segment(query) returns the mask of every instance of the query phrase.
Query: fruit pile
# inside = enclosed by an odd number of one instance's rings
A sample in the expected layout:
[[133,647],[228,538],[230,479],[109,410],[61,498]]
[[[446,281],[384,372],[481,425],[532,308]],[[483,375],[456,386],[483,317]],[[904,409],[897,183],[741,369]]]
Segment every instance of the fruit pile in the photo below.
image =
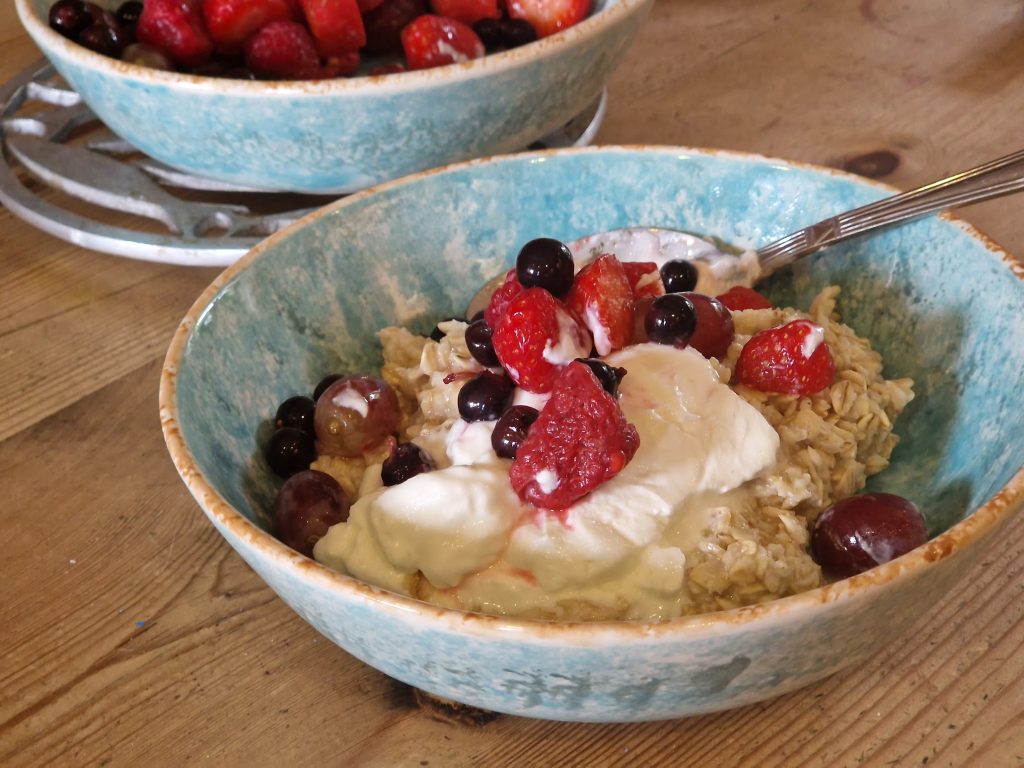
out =
[[[750,288],[734,288],[716,297],[694,292],[699,274],[693,264],[680,259],[659,266],[652,262],[621,262],[612,254],[601,255],[576,272],[570,250],[558,240],[542,238],[526,243],[487,306],[465,326],[465,345],[484,371],[451,374],[446,381],[462,380],[457,408],[464,423],[493,422],[490,443],[497,456],[510,460],[509,483],[524,504],[563,519],[567,508],[622,471],[638,449],[639,437],[618,406],[618,385],[628,371],[610,365],[600,358],[630,345],[649,342],[693,349],[710,359],[724,356],[735,338],[732,311],[773,308],[769,300]],[[334,375],[319,383],[312,399],[297,395],[281,404],[265,455],[273,470],[287,479],[275,504],[277,533],[286,543],[307,554],[329,526],[347,519],[349,500],[332,477],[308,468],[318,453],[351,458],[387,446],[380,477],[385,487],[438,468],[430,456],[413,442],[399,443],[395,437],[401,417],[397,397],[386,382],[372,377]],[[829,576],[847,577],[911,550],[927,538],[923,517],[912,503],[890,494],[866,494],[845,499],[821,514],[812,533],[812,555]],[[736,359],[733,383],[764,392],[809,396],[833,384],[836,369],[822,327],[800,318],[752,335]],[[517,389],[543,397],[540,409],[513,402]]]
[[383,74],[436,67],[477,59],[488,53],[517,47],[568,28],[587,17],[592,0],[144,0],[128,0],[113,13],[88,0],[58,0],[50,7],[49,24],[59,33],[98,53],[152,68],[240,79],[308,80],[354,75],[365,57],[393,57],[391,61],[370,67],[368,74]]

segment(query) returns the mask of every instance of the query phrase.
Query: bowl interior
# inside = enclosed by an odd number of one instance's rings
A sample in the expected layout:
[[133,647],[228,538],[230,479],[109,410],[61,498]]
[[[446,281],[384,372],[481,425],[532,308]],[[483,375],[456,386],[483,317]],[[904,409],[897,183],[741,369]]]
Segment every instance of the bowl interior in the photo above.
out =
[[[271,239],[233,269],[231,277],[199,316],[180,359],[177,396],[178,418],[184,438],[207,482],[244,516],[263,528],[278,483],[259,455],[278,402],[292,394],[308,392],[325,373],[375,370],[381,361],[374,333],[384,325],[399,324],[425,334],[444,316],[462,316],[468,300],[483,282],[508,267],[522,242],[541,235],[570,240],[589,233],[627,225],[661,225],[714,234],[740,245],[753,246],[888,193],[883,187],[836,173],[756,157],[685,150],[607,148],[498,158],[421,175],[330,206]],[[778,303],[806,307],[816,292],[831,283],[842,286],[839,308],[844,319],[884,355],[887,375],[914,377],[916,397],[896,426],[902,440],[889,467],[870,486],[913,498],[926,514],[932,535],[944,531],[994,494],[1021,465],[1024,412],[1018,403],[1024,377],[1024,282],[1009,269],[1007,256],[963,223],[932,217],[834,248],[782,271],[761,287]]]

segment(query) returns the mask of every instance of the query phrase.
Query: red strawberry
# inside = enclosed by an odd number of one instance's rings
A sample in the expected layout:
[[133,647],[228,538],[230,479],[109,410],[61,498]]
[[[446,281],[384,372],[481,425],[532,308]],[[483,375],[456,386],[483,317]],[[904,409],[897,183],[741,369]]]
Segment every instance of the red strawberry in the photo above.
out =
[[384,0],[357,0],[359,9],[362,13],[366,13],[376,9],[383,4]]
[[635,300],[647,296],[656,297],[665,293],[664,287],[658,266],[655,262],[623,262],[622,264],[631,285]]
[[366,42],[366,35],[359,7],[356,0],[301,0],[305,17],[320,55],[324,57],[337,56],[359,50]]
[[512,18],[524,19],[531,24],[539,37],[546,37],[574,25],[587,17],[591,7],[591,0],[507,0],[507,13]]
[[588,356],[591,348],[591,340],[588,334],[563,304],[542,288],[534,287],[523,291],[510,302],[493,332],[492,343],[497,357],[512,379],[522,388],[531,392],[540,393],[549,391],[562,368],[576,358]]
[[734,286],[724,293],[715,297],[726,307],[732,311],[737,311],[751,309],[769,309],[775,307],[767,298],[753,289],[741,286]]
[[193,67],[206,62],[213,50],[214,44],[203,22],[201,0],[146,0],[136,27],[137,41],[157,49],[166,55],[174,62],[183,66]]
[[614,255],[603,254],[595,260],[583,267],[576,276],[566,300],[567,306],[574,311],[592,333],[598,355],[606,355],[629,344],[633,329],[633,310],[634,298],[631,284],[623,265]]
[[405,26],[401,31],[401,42],[408,67],[413,70],[429,68],[464,62],[484,56],[485,47],[473,29],[460,21],[430,14],[424,14]]
[[293,8],[288,0],[203,0],[202,7],[203,17],[208,31],[218,51],[226,53],[234,53],[240,51],[245,40],[260,28],[271,21],[289,19],[293,18]]
[[797,320],[756,333],[745,344],[737,360],[734,373],[737,382],[760,391],[802,395],[815,394],[831,384],[835,376],[835,366],[821,327],[807,320]]
[[246,65],[256,74],[282,79],[313,79],[321,76],[319,57],[313,40],[306,28],[300,23],[292,21],[274,21],[264,26],[247,40],[244,47]]
[[372,10],[367,10],[363,19],[367,40],[365,51],[368,54],[383,54],[400,52],[402,48],[400,36],[401,30],[414,19],[427,12],[424,0],[385,0],[380,5]]
[[470,25],[483,18],[497,19],[502,16],[498,6],[498,0],[430,0],[430,6],[435,14],[454,19]]
[[524,290],[517,278],[515,269],[510,269],[505,276],[505,281],[492,295],[488,306],[485,310],[484,318],[488,326],[493,329],[497,327],[498,322],[504,314],[509,303]]
[[360,65],[361,61],[361,57],[359,51],[348,51],[334,55],[328,56],[323,69],[323,77],[329,77],[348,76],[354,74]]
[[633,457],[639,445],[639,436],[634,426],[627,422],[615,398],[606,392],[588,366],[574,362],[564,368],[556,380],[550,397],[519,447],[509,473],[512,487],[523,501],[548,510],[564,509],[616,475]]

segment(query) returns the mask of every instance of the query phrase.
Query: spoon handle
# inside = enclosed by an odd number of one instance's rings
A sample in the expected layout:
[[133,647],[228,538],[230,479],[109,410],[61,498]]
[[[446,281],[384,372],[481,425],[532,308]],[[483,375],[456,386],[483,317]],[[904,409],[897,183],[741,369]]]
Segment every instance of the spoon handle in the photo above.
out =
[[758,249],[762,278],[802,257],[834,243],[883,227],[936,211],[991,199],[1024,190],[1024,149],[906,192],[871,203],[817,223]]

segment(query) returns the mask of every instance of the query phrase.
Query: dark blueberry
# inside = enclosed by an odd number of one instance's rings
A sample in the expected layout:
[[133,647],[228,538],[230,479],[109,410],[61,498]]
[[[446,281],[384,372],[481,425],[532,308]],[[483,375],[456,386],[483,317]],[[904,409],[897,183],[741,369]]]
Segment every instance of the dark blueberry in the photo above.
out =
[[588,358],[577,358],[576,361],[587,365],[593,372],[605,391],[614,397],[617,396],[619,383],[627,371],[623,368],[619,367],[613,367],[598,359]]
[[667,261],[660,269],[661,277],[666,293],[677,293],[693,291],[697,283],[698,275],[696,267],[689,261],[682,259]]
[[101,24],[93,23],[77,35],[77,42],[83,46],[97,53],[114,58],[119,58],[125,46],[125,36],[118,28]]
[[118,22],[115,14],[109,10],[89,0],[86,0],[83,4],[87,13],[90,15],[91,23],[110,27],[114,28],[118,31],[120,31]]
[[497,19],[488,18],[484,18],[473,23],[472,27],[488,52],[493,52],[499,50],[503,47],[503,38],[501,21]]
[[569,291],[572,285],[575,271],[572,256],[568,248],[558,240],[547,238],[538,238],[525,244],[518,255],[516,263],[516,276],[524,288],[535,287],[544,288],[557,297],[564,297]]
[[225,70],[222,77],[232,79],[253,81],[257,79],[255,73],[251,70],[244,66],[232,66]]
[[503,414],[513,393],[514,383],[505,376],[486,371],[465,382],[458,395],[458,408],[460,416],[467,422],[496,420]]
[[50,7],[49,14],[49,23],[50,27],[68,39],[75,40],[80,32],[92,23],[92,19],[85,6],[81,0],[59,0]]
[[481,319],[470,324],[465,333],[465,340],[467,347],[474,358],[483,365],[489,367],[499,366],[500,362],[495,352],[492,341],[492,330],[487,324],[485,320]]
[[644,328],[650,340],[662,344],[685,345],[696,329],[696,314],[693,302],[679,294],[670,293],[658,297],[651,305],[644,319]]
[[143,10],[143,3],[136,0],[128,0],[118,7],[115,14],[118,23],[123,27],[127,28],[136,26]]
[[314,389],[313,398],[314,402],[318,401],[323,392],[333,383],[344,377],[344,374],[338,373],[330,374],[321,379]]
[[391,455],[383,462],[381,470],[381,477],[383,485],[388,486],[398,485],[416,475],[435,469],[436,465],[426,452],[414,443],[409,442],[399,444],[395,447]]
[[266,446],[264,454],[267,462],[275,473],[284,478],[307,469],[316,457],[315,440],[309,433],[292,427],[287,427],[277,430],[272,434]]
[[491,435],[492,446],[497,456],[505,458],[515,458],[518,448],[525,439],[529,429],[539,416],[539,412],[534,408],[524,405],[515,405],[508,409],[497,421]]
[[[440,328],[440,323],[434,327],[430,334],[430,338],[434,341],[440,341],[444,338],[445,334]],[[440,322],[447,322],[455,320],[459,320],[461,318],[449,317]]]
[[477,321],[483,319],[485,315],[485,311],[486,310],[482,309],[477,311],[474,315],[467,320],[468,323],[472,323]]
[[524,19],[516,19],[506,18],[501,20],[500,27],[501,42],[508,48],[515,48],[535,41],[539,38],[534,28],[529,22]]
[[275,417],[275,427],[279,429],[285,427],[290,427],[302,430],[315,436],[314,422],[315,402],[311,397],[297,395],[284,400],[278,408]]

